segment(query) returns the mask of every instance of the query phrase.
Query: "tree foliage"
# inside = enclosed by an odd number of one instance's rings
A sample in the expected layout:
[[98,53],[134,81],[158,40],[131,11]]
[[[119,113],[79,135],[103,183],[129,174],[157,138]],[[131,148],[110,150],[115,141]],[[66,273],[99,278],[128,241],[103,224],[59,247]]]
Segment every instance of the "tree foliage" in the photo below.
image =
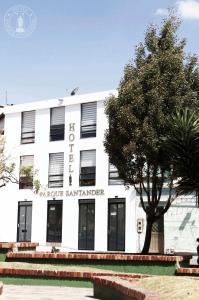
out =
[[[171,126],[169,120],[171,115],[177,108],[188,107],[198,107],[199,89],[199,71],[196,57],[192,56],[186,57],[184,52],[185,40],[179,40],[177,36],[177,30],[180,24],[179,20],[172,14],[164,20],[160,30],[154,25],[150,25],[145,34],[144,42],[139,44],[136,48],[135,54],[135,58],[126,65],[124,71],[124,75],[119,85],[118,92],[118,97],[111,96],[108,100],[106,106],[106,111],[109,121],[109,128],[106,133],[104,142],[106,151],[109,154],[110,160],[118,169],[120,177],[124,180],[127,185],[133,185],[140,197],[141,204],[146,214],[147,223],[145,243],[143,249],[143,253],[147,253],[149,249],[150,244],[152,224],[164,214],[170,206],[173,199],[172,188],[173,190],[173,172],[165,145],[165,138],[171,131]],[[161,213],[159,209],[162,192],[166,184],[169,191],[165,205],[161,204]]]
[[188,109],[178,110],[171,120],[171,134],[167,140],[167,144],[168,150],[171,156],[172,163],[174,171],[174,175],[176,179],[176,186],[175,190],[177,195],[188,194],[196,193],[198,199],[199,191],[199,119],[196,112],[192,111]]
[[3,135],[0,135],[0,188],[4,186],[8,183],[10,182],[15,183],[17,183],[17,179],[14,173],[15,165],[14,163],[9,163],[9,156],[8,158],[5,154],[4,146],[5,144]]

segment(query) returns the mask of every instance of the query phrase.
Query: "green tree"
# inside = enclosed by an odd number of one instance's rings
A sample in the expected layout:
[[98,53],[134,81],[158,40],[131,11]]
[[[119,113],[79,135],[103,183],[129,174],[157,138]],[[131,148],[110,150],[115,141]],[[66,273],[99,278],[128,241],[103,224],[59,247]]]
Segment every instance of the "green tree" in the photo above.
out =
[[4,144],[5,146],[4,136],[0,134],[0,188],[3,187],[10,182],[15,183],[17,183],[17,179],[14,173],[15,165],[14,163],[9,163],[9,156],[8,158],[5,154],[5,149]]
[[197,201],[198,203],[199,195],[199,121],[198,114],[188,109],[178,110],[171,120],[171,133],[167,140],[167,144],[168,150],[171,156],[172,166],[173,164],[174,175],[176,179],[175,188],[176,195],[179,195],[196,193]]
[[[119,85],[118,92],[118,97],[111,96],[107,101],[106,111],[109,121],[109,128],[105,135],[105,148],[110,158],[110,162],[117,167],[120,177],[124,180],[125,184],[134,186],[140,198],[141,205],[146,214],[146,235],[142,253],[148,253],[150,245],[152,226],[162,215],[166,213],[175,197],[173,193],[173,172],[165,146],[165,138],[171,130],[169,121],[171,114],[175,112],[176,108],[187,107],[197,107],[199,96],[199,77],[197,60],[195,56],[186,57],[184,52],[185,40],[179,40],[177,37],[177,30],[180,23],[172,13],[163,21],[161,28],[159,29],[154,25],[150,25],[147,29],[145,36],[144,42],[138,45],[135,52],[135,58],[126,65],[124,71],[124,75]],[[162,191],[167,186],[168,194],[167,200],[161,203]]]
[[[6,184],[10,183],[14,183],[19,184],[19,181],[15,173],[15,163],[11,162],[10,163],[10,158],[9,156],[5,154],[5,138],[1,131],[0,132],[0,188],[1,188],[7,185]],[[41,184],[38,178],[38,170],[34,171],[32,166],[25,166],[20,169],[20,176],[23,176],[30,179],[32,181],[33,191],[37,194],[41,187]]]

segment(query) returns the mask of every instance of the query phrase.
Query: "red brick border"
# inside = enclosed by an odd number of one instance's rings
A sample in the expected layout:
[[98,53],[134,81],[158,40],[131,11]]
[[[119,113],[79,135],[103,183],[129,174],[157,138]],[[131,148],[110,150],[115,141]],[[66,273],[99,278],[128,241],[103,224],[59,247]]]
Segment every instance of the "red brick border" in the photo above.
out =
[[194,268],[188,267],[190,268],[177,268],[176,270],[176,274],[179,275],[185,275],[189,276],[190,275],[198,275],[199,277],[199,268]]
[[35,248],[40,245],[39,244],[39,243],[23,242],[16,243],[14,242],[1,242],[0,245],[0,249],[5,249],[20,248]]
[[188,257],[186,256],[179,256],[157,255],[134,255],[124,254],[96,253],[81,253],[59,252],[59,253],[41,252],[27,253],[21,252],[15,252],[11,253],[8,253],[7,256],[9,258],[25,258],[38,259],[57,259],[78,260],[98,260],[127,261],[139,261],[168,262],[184,261]]
[[115,277],[117,278],[111,277],[112,278],[107,277],[103,277],[99,276],[101,277],[94,277],[90,280],[92,281],[94,285],[101,285],[109,288],[114,289],[130,298],[138,300],[163,300],[163,298],[160,294],[153,292],[148,291],[148,290],[135,287],[133,284],[127,281],[120,278]]
[[131,278],[137,279],[145,277],[149,277],[149,275],[122,273],[100,272],[78,271],[74,271],[54,270],[48,270],[34,269],[36,270],[30,269],[9,268],[0,268],[0,274],[3,275],[8,275],[17,276],[15,275],[21,276],[25,276],[38,277],[36,276],[45,277],[52,277],[65,278],[69,278],[90,279],[95,276],[111,276],[123,278]]

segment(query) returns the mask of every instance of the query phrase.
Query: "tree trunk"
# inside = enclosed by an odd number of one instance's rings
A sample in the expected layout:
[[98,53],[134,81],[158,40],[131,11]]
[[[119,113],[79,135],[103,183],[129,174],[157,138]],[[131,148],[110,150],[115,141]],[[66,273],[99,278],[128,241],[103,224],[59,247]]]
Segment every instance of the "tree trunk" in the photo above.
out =
[[149,220],[147,220],[146,232],[145,236],[145,240],[143,248],[141,253],[144,254],[148,254],[150,246],[151,240],[152,229],[153,221]]

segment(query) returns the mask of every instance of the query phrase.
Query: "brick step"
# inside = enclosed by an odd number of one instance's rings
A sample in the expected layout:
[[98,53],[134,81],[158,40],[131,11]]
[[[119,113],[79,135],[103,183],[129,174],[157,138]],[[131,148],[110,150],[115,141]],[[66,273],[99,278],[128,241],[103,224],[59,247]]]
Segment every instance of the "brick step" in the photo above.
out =
[[198,266],[196,267],[181,268],[177,268],[176,271],[176,275],[189,276],[199,276],[199,268]]
[[1,242],[0,245],[0,249],[19,249],[17,248],[24,249],[36,249],[37,246],[39,246],[39,243],[25,242]]
[[121,254],[99,253],[82,253],[60,252],[56,253],[44,252],[34,252],[30,253],[22,252],[9,252],[6,257],[12,259],[51,259],[64,260],[62,259],[71,260],[89,260],[122,261],[145,261],[150,262],[148,261],[159,262],[177,262],[175,261],[181,262],[186,260],[187,261],[190,257],[184,256],[180,256],[158,255],[139,255]]
[[110,277],[96,276],[98,277],[94,277],[90,280],[93,282],[94,288],[94,297],[96,298],[103,299],[107,299],[107,295],[109,295],[109,299],[117,299],[138,300],[144,300],[142,299],[151,300],[163,300],[163,297],[158,293],[149,291],[143,288],[139,288],[135,286],[130,282],[129,282],[123,278],[117,277],[113,277],[115,276]]
[[148,275],[136,274],[123,273],[105,272],[101,271],[97,272],[93,271],[74,271],[54,270],[39,269],[11,268],[0,268],[0,275],[4,275],[30,277],[41,277],[62,278],[69,278],[82,279],[89,280],[95,276],[113,276],[123,278],[137,279],[145,277],[148,277]]

